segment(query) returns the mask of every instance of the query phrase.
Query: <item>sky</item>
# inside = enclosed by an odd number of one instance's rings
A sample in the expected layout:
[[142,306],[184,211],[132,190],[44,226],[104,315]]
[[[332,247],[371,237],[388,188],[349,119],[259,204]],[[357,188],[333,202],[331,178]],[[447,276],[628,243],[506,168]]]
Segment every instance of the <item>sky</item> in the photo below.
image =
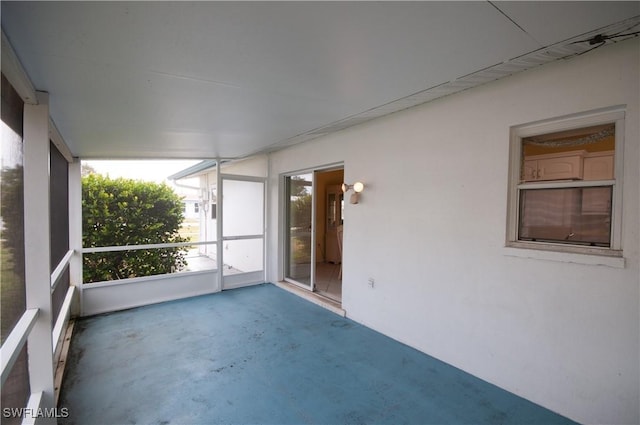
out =
[[166,178],[175,173],[202,161],[196,160],[86,160],[81,163],[92,166],[99,174],[108,175],[112,178],[122,177],[126,178],[149,181],[154,181],[159,183],[167,181]]

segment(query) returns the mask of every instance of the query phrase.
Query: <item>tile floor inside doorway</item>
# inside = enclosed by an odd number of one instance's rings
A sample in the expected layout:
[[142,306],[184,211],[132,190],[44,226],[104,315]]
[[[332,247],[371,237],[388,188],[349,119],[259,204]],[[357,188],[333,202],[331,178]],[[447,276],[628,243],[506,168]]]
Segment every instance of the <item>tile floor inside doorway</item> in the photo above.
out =
[[[342,301],[342,279],[340,275],[340,271],[341,265],[327,262],[317,262],[315,265],[315,288],[314,292],[339,303]],[[309,263],[297,264],[296,273],[291,274],[291,279],[299,283],[308,287],[311,283],[310,274],[311,267]]]
[[340,276],[340,265],[331,263],[319,262],[316,265],[316,277],[315,281],[316,285],[316,292],[340,303],[342,299],[342,280]]
[[78,320],[72,341],[59,406],[69,408],[70,417],[58,421],[62,424],[354,424],[369,423],[394,424],[567,424],[571,421],[349,320],[341,317],[270,284],[256,286],[102,315]]

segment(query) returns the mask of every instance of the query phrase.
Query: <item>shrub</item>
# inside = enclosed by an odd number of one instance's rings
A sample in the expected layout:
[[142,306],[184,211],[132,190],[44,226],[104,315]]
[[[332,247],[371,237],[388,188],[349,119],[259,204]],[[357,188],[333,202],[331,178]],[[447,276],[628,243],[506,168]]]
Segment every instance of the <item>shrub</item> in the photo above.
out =
[[[168,185],[121,178],[113,179],[97,174],[90,174],[82,177],[82,186],[83,248],[93,247],[154,244],[188,242],[178,232],[184,218],[182,200]],[[93,282],[169,273],[186,267],[185,255],[186,247],[170,248],[144,249],[88,254],[84,254],[83,278],[85,282]]]

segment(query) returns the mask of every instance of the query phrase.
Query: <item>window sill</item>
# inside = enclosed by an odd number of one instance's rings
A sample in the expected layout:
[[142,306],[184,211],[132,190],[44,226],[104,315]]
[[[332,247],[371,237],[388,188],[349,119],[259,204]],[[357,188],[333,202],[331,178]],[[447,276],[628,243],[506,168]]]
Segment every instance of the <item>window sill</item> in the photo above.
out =
[[622,255],[622,251],[614,250],[600,250],[594,253],[595,249],[570,246],[560,246],[549,244],[521,242],[507,242],[504,251],[504,256],[568,263],[587,265],[604,266],[615,268],[625,268],[625,259]]

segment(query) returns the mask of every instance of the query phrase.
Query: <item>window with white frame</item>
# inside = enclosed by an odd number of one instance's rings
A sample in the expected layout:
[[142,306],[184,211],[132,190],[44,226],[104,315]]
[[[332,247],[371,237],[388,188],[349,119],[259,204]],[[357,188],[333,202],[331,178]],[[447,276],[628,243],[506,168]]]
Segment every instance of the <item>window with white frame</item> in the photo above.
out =
[[508,238],[507,245],[516,247],[546,249],[574,252],[610,255],[620,255],[622,154],[624,111],[618,108],[598,111],[515,127],[511,128],[511,149]]

